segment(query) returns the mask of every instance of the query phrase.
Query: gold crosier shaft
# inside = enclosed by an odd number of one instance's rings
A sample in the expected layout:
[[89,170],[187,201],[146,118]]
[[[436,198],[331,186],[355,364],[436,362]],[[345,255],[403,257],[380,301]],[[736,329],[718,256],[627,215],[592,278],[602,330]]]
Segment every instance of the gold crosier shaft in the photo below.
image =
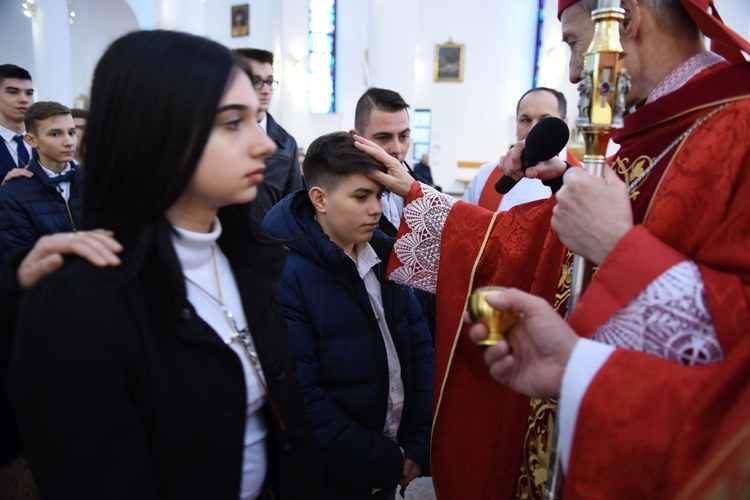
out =
[[[579,85],[579,116],[576,123],[584,138],[585,150],[583,168],[592,175],[603,176],[608,142],[614,130],[622,127],[627,93],[630,87],[630,78],[622,63],[624,53],[620,41],[620,22],[624,20],[625,12],[620,5],[620,0],[599,0],[597,9],[592,12],[591,18],[595,25],[593,39],[584,57],[584,68]],[[575,254],[573,260],[571,290],[568,305],[568,315],[572,312],[592,277],[594,265],[582,256]],[[563,476],[560,460],[560,446],[558,436],[558,418],[553,433],[553,445],[545,497],[550,500],[562,498]]]

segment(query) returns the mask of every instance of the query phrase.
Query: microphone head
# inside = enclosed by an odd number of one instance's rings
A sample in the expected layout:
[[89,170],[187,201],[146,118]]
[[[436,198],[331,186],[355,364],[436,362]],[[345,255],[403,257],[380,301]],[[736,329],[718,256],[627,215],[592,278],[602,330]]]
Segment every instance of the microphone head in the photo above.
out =
[[569,138],[569,130],[567,125],[562,119],[550,116],[543,119],[536,124],[529,132],[526,138],[525,143],[524,156],[529,160],[529,164],[533,165],[539,162],[548,160],[559,154],[566,145]]

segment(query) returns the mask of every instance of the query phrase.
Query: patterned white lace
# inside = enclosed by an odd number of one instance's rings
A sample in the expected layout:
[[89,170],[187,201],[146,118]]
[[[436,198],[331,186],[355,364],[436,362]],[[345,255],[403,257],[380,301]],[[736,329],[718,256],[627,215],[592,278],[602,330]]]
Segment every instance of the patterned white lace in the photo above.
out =
[[424,184],[420,183],[423,196],[407,204],[404,209],[403,220],[411,231],[397,240],[394,246],[394,250],[398,259],[402,264],[390,274],[389,279],[398,283],[407,285],[434,293],[436,289],[443,228],[451,208],[458,200],[448,195],[443,194]]
[[698,265],[691,261],[682,261],[664,272],[627,305],[607,320],[593,335],[593,339],[609,345],[645,352],[689,366],[723,360],[723,352],[716,335],[707,305],[705,289]]

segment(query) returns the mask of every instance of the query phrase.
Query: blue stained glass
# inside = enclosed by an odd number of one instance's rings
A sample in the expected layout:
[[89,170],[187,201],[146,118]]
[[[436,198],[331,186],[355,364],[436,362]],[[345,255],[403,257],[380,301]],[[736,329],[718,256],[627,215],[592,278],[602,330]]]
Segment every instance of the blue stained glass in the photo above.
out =
[[309,50],[308,57],[308,101],[310,111],[314,113],[335,113],[335,0],[309,0],[308,37]]
[[545,0],[539,0],[538,9],[538,16],[537,31],[535,53],[535,57],[534,72],[532,82],[532,88],[536,88],[538,84],[540,64],[542,56],[543,36],[545,16]]
[[326,34],[316,34],[312,33],[309,38],[310,48],[310,52],[317,53],[324,53],[331,54],[333,51],[333,37]]

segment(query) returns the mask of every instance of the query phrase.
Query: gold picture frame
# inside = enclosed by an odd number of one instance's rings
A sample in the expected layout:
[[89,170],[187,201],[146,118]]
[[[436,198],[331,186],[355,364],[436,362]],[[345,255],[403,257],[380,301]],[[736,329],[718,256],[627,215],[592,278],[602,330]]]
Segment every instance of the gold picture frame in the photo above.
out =
[[444,44],[439,44],[435,46],[434,72],[434,82],[462,82],[464,74],[465,44],[457,44],[450,41]]
[[249,12],[249,4],[244,4],[240,5],[231,6],[231,37],[249,36],[250,17]]

